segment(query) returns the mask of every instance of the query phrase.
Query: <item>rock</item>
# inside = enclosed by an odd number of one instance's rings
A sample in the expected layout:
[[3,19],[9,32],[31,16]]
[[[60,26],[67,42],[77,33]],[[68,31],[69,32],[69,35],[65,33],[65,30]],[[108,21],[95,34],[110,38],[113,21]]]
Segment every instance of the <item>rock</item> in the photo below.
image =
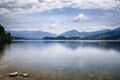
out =
[[24,73],[23,76],[24,77],[29,77],[29,74],[28,73]]
[[[10,78],[11,77],[15,77],[18,76],[18,72],[12,72],[14,73],[9,73]],[[23,73],[19,73],[19,76],[28,77],[29,77],[29,74],[27,73],[21,74]]]
[[12,77],[16,77],[18,74],[18,72],[12,72],[14,73],[9,73],[9,76]]
[[18,72],[14,72],[15,75],[18,75]]

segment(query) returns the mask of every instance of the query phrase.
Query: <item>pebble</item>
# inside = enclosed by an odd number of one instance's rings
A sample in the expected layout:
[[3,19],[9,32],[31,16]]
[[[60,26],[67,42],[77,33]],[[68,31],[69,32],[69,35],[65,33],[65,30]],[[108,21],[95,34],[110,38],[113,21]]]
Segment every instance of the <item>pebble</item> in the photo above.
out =
[[[9,73],[10,78],[11,77],[15,77],[18,76],[18,72],[12,72],[14,73]],[[29,74],[27,73],[19,73],[19,76],[25,77],[29,77]]]
[[29,74],[28,73],[24,73],[23,76],[24,77],[29,77]]
[[18,74],[18,72],[12,72],[14,73],[9,73],[9,76],[12,77],[16,77]]

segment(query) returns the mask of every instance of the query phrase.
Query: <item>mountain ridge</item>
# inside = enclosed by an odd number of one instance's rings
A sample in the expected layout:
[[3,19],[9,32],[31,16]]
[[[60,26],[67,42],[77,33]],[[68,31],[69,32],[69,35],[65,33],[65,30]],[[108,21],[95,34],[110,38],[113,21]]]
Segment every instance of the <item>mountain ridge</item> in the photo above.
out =
[[112,30],[108,29],[105,29],[96,31],[88,32],[80,32],[74,29],[72,30],[67,31],[59,35],[54,34],[49,32],[37,31],[8,31],[6,32],[10,32],[13,37],[14,38],[29,39],[43,39],[45,37],[60,37],[61,36],[70,38],[68,37],[78,37],[82,38],[91,37],[98,37],[102,35],[107,36],[108,36],[112,35],[110,36],[115,35],[113,36],[117,35],[119,38],[120,31],[120,27],[117,28]]
[[58,35],[47,32],[39,31],[8,31],[6,32],[10,32],[13,37],[14,38],[18,38],[25,39],[23,38],[28,39],[42,39],[44,37],[48,37],[46,36],[51,37],[56,37]]
[[101,30],[89,32],[80,32],[76,30],[73,30],[67,31],[59,35],[59,36],[72,37],[84,37],[93,36],[103,33],[110,31],[112,30],[109,29],[103,29],[105,30]]

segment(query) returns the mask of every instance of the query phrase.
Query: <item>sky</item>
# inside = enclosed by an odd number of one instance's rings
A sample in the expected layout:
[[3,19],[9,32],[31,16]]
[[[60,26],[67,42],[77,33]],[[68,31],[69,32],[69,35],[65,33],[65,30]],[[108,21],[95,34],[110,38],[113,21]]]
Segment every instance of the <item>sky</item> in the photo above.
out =
[[6,30],[19,31],[41,31],[50,32],[56,34],[60,34],[66,31],[73,30],[73,29],[77,30],[81,32],[84,31],[88,32],[100,30],[105,29],[114,29],[118,27],[120,27],[120,0],[0,0],[0,24],[2,24],[5,28]]

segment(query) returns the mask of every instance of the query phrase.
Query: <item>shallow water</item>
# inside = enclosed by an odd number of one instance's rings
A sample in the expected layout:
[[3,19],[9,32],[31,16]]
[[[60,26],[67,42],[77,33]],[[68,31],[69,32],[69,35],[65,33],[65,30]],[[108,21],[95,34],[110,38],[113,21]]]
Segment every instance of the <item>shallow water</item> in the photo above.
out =
[[[10,72],[18,71],[19,73],[28,72],[30,75],[30,77],[28,77],[28,80],[36,80],[34,79],[41,80],[120,80],[120,41],[73,41],[24,41],[20,40],[18,41],[12,41],[14,42],[9,45],[1,46],[0,51],[0,79],[7,80],[9,80],[7,75]],[[19,80],[23,80],[23,77],[22,79]],[[18,79],[18,78],[20,77],[15,78]]]

